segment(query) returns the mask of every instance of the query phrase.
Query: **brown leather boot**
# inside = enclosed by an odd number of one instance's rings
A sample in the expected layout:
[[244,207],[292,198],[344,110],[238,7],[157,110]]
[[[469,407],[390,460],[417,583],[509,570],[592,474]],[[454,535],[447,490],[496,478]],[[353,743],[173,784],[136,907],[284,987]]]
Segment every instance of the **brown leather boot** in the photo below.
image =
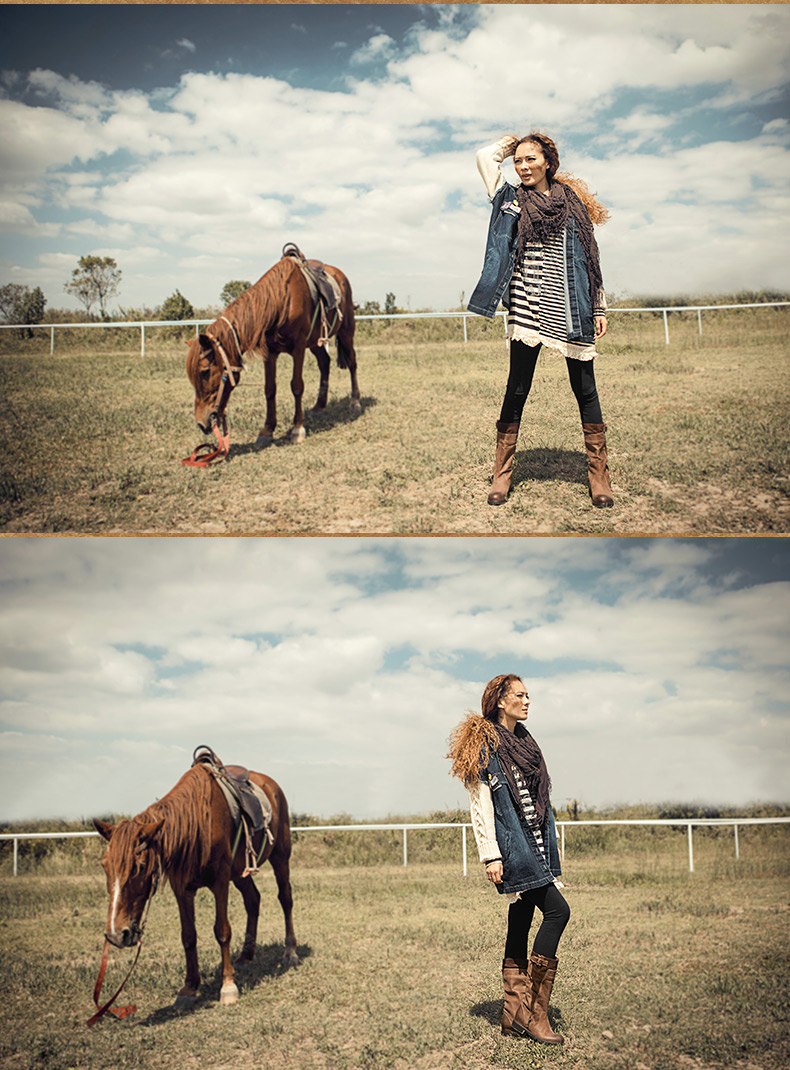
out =
[[488,496],[488,505],[502,505],[506,500],[510,490],[516,444],[519,428],[519,423],[505,423],[498,421],[496,425],[497,435],[496,455],[491,490]]
[[539,1042],[549,1044],[564,1044],[564,1038],[552,1030],[548,1017],[549,1001],[554,982],[558,960],[533,953],[529,958],[528,971],[528,986],[525,1002],[513,1018],[511,1031],[522,1036],[526,1035]]
[[521,1032],[513,1028],[513,1022],[523,1005],[527,997],[529,983],[528,978],[528,960],[520,959],[504,958],[502,965],[502,972],[504,991],[504,1003],[502,1019],[502,1034],[508,1036]]
[[584,423],[583,430],[588,459],[588,472],[592,502],[594,506],[599,508],[612,507],[614,503],[608,470],[606,441],[605,434],[607,428],[605,424],[590,424]]

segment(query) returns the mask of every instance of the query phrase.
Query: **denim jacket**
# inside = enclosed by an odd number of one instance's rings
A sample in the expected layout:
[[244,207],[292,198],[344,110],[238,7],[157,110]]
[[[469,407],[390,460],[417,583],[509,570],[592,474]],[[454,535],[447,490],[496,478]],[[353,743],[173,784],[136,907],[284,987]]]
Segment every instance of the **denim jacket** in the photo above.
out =
[[482,780],[490,788],[494,811],[497,841],[502,855],[503,871],[503,882],[495,886],[500,893],[514,893],[545,886],[561,875],[561,869],[553,811],[548,806],[543,832],[545,856],[541,851],[537,841],[523,815],[519,801],[515,799],[496,753],[492,751],[487,765],[482,774]]
[[[518,249],[518,225],[519,211],[516,199],[516,188],[502,178],[491,198],[492,208],[482,273],[468,303],[468,310],[492,319],[500,303],[509,308],[509,285],[515,268]],[[570,216],[564,229],[565,253],[564,288],[567,330],[567,341],[577,344],[595,344],[594,312],[606,308],[603,293],[595,295],[596,307],[590,291],[586,255],[574,219]],[[480,157],[487,153],[492,154],[494,160],[501,156],[496,145],[478,154],[478,165],[482,171],[488,160],[481,165]]]

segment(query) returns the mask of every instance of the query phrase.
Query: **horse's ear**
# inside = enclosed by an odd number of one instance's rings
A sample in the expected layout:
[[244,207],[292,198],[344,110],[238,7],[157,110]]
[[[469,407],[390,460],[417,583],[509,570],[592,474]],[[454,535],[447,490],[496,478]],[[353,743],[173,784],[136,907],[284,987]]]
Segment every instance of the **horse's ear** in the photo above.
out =
[[205,334],[199,334],[198,340],[202,355],[204,355],[211,361],[215,361],[215,354],[214,343],[211,337]]
[[156,822],[152,822],[142,826],[140,832],[140,840],[145,843],[149,843],[160,830],[164,824],[164,817]]
[[114,826],[107,823],[99,819],[93,819],[93,824],[98,833],[107,841],[109,842],[114,831]]

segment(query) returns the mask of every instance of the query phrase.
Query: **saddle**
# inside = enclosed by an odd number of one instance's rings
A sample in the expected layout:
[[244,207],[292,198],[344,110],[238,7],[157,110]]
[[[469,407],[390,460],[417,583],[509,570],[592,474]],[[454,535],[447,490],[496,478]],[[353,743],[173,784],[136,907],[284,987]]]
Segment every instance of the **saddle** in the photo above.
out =
[[[246,863],[243,876],[255,874],[267,842],[273,844],[273,835],[271,831],[272,811],[270,802],[264,791],[250,780],[249,770],[241,766],[233,765],[225,766],[209,746],[199,746],[193,754],[193,766],[200,763],[214,776],[226,799],[237,830],[232,852],[234,857],[243,832],[246,849]],[[260,851],[256,853],[252,843],[253,835],[261,830],[265,832]]]
[[282,258],[291,258],[298,264],[307,282],[315,308],[314,319],[320,313],[322,325],[318,345],[325,345],[328,340],[338,329],[342,321],[342,313],[341,308],[342,296],[339,285],[335,279],[326,272],[324,262],[312,259],[306,259],[299,248],[293,243],[287,243],[282,250]]

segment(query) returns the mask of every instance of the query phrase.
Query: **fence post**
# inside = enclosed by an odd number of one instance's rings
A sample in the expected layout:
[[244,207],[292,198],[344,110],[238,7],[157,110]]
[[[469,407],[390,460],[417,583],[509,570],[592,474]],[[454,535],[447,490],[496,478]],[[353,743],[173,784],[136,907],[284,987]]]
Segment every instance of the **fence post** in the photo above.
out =
[[701,336],[702,332],[701,311],[701,309],[698,309],[698,332]]
[[50,356],[54,355],[54,342],[55,330],[54,325],[51,329],[51,337]]
[[145,324],[141,324],[141,357],[145,357]]
[[467,325],[467,317],[464,315],[462,318],[463,324],[464,342],[466,343],[468,342]]
[[466,825],[462,825],[462,848],[463,870],[463,875],[465,878],[468,874],[467,859],[467,844]]
[[403,864],[405,868],[408,862],[407,855],[407,830],[405,826],[403,829]]
[[738,825],[734,824],[735,855],[737,861],[739,859],[739,846],[738,829]]
[[668,321],[667,312],[666,308],[663,311],[663,315],[665,334],[665,340],[666,344],[669,344]]
[[564,864],[565,858],[565,825],[563,822],[561,825],[561,860]]
[[15,837],[13,840],[13,875],[15,878],[18,874],[18,838]]
[[690,822],[688,825],[688,836],[689,858],[689,871],[694,873],[693,852],[692,829],[692,825]]

